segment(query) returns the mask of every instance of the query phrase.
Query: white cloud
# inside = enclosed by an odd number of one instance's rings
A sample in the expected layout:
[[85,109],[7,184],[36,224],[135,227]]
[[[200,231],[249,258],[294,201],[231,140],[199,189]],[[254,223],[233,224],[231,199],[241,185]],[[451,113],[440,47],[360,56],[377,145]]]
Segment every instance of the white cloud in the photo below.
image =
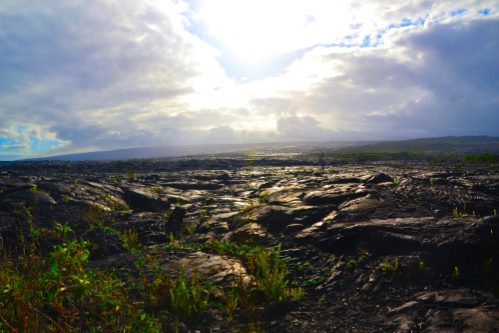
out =
[[[499,66],[496,59],[499,52],[499,16],[496,3],[491,1],[403,1],[387,3],[383,1],[309,1],[305,7],[301,1],[275,2],[276,8],[268,2],[260,2],[269,12],[261,26],[238,27],[237,16],[219,24],[219,30],[229,23],[234,25],[228,40],[238,41],[234,45],[260,52],[294,52],[302,49],[302,54],[275,74],[259,80],[237,80],[229,77],[218,61],[230,53],[222,44],[215,47],[184,29],[196,20],[212,20],[211,14],[193,13],[183,1],[165,1],[117,2],[109,0],[67,1],[17,0],[0,3],[0,138],[12,140],[14,146],[30,145],[32,141],[59,140],[51,154],[147,146],[304,140],[344,140],[401,139],[425,136],[477,134],[497,135],[499,102]],[[360,44],[368,34],[374,47],[337,47],[329,44]],[[404,19],[414,22],[422,18],[425,22],[403,28],[389,28],[402,23]],[[268,38],[263,44],[243,38],[253,35]],[[296,27],[292,19],[305,13],[305,17]],[[454,17],[451,12],[462,8],[468,10]],[[477,12],[485,7],[490,9],[488,16]],[[209,1],[206,6],[218,3]]]
[[29,145],[25,144],[16,144],[12,145],[1,145],[0,147],[5,150],[10,151],[21,150],[25,150],[29,149]]

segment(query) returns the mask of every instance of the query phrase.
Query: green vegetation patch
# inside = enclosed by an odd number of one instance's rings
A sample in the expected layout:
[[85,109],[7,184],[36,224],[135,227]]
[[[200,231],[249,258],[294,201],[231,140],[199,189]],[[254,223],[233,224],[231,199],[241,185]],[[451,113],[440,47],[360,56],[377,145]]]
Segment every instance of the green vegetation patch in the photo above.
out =
[[483,154],[485,155],[465,155],[465,161],[468,162],[483,163],[490,164],[495,163],[499,163],[499,155],[487,154]]
[[386,151],[372,151],[362,152],[340,153],[328,153],[327,156],[340,158],[357,159],[368,159],[370,160],[387,159],[417,158],[428,157],[432,155],[426,153],[422,151],[394,150],[388,150]]

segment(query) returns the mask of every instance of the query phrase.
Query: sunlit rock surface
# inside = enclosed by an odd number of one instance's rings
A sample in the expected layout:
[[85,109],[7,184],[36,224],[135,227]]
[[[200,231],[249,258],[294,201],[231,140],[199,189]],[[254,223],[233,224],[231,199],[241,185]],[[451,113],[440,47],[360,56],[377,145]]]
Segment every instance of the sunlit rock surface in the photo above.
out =
[[[216,241],[271,248],[282,245],[281,257],[288,267],[289,287],[302,287],[305,297],[298,301],[290,299],[280,303],[265,304],[264,299],[252,310],[236,309],[233,322],[227,322],[224,312],[211,308],[185,330],[232,332],[253,322],[265,332],[499,332],[499,303],[496,298],[499,279],[499,217],[493,215],[499,208],[499,176],[490,167],[464,163],[458,159],[434,161],[431,170],[426,160],[416,161],[411,160],[366,162],[327,160],[324,168],[313,158],[267,157],[250,166],[244,158],[226,156],[182,159],[117,161],[113,169],[111,162],[71,162],[31,162],[2,164],[0,186],[0,233],[4,246],[16,249],[19,223],[16,213],[22,206],[30,208],[40,227],[51,227],[53,222],[68,223],[76,233],[70,237],[83,238],[97,245],[91,256],[87,267],[103,270],[112,267],[126,282],[140,279],[135,263],[139,255],[130,253],[118,236],[89,226],[99,221],[121,233],[133,229],[146,253],[157,256],[157,266],[177,277],[183,266],[188,280],[195,271],[202,278],[227,288],[238,278],[254,285],[255,277],[241,258],[230,254],[202,249],[168,250],[171,235],[182,233],[184,243],[201,245]],[[42,253],[47,254],[58,241],[54,240],[41,245]],[[127,172],[134,169],[136,180],[127,182]],[[41,191],[37,199],[30,190],[35,186]],[[490,267],[484,267],[484,261],[491,258]]]

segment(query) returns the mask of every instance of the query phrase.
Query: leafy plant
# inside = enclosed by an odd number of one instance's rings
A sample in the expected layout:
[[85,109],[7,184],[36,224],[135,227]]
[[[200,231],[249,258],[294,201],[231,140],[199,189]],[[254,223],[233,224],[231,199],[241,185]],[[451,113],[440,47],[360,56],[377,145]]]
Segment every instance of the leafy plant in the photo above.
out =
[[430,182],[433,186],[434,182],[434,178],[432,176],[430,179]]
[[300,287],[298,288],[292,288],[290,289],[290,293],[294,300],[297,301],[301,300],[302,294],[302,288]]
[[131,249],[139,250],[143,248],[143,246],[138,240],[138,236],[136,232],[134,226],[132,229],[126,230],[125,230],[123,235],[121,239],[124,243],[124,246],[130,250]]
[[128,178],[127,177],[127,182],[131,182],[136,180],[136,178],[135,173],[133,169],[129,169],[127,172]]
[[384,265],[384,267],[382,267],[383,273],[383,275],[389,275],[390,273],[394,276],[401,276],[402,272],[400,271],[400,267],[398,258],[396,258],[395,263],[396,264],[392,266],[388,260],[387,258]]
[[495,269],[490,267],[492,263],[493,259],[494,258],[485,258],[481,266],[482,271],[485,273],[489,273],[493,271]]
[[280,259],[281,243],[275,251],[270,251],[266,249],[260,249],[255,252],[255,255],[249,258],[249,265],[251,270],[256,273],[255,275],[258,288],[265,292],[267,302],[277,301],[281,301],[285,299],[287,295],[287,291],[285,288],[288,282],[285,278],[287,274],[287,267]]
[[198,280],[195,269],[193,272],[190,284],[187,284],[185,280],[185,265],[182,265],[180,277],[175,282],[174,287],[170,290],[171,300],[171,304],[177,320],[181,317],[188,322],[192,322],[196,314],[204,310],[208,307],[209,293],[201,284]]
[[393,181],[395,185],[396,183],[397,185],[397,181],[395,177]]
[[430,271],[432,270],[426,266],[424,262],[420,262],[419,268],[427,273]]
[[221,297],[225,302],[226,304],[225,309],[227,313],[229,322],[233,320],[233,311],[237,308],[238,302],[240,298],[238,286],[233,283],[231,285],[231,290],[226,294],[222,294]]
[[[358,250],[359,252],[356,254],[359,256],[358,259],[359,262],[364,260],[370,257],[371,257],[371,255],[368,251],[363,249],[359,247]],[[357,261],[355,260],[351,260],[347,263],[347,267],[349,267],[355,264],[356,264]]]
[[[0,296],[0,331],[30,332],[115,331],[132,331],[159,332],[160,322],[155,318],[148,315],[128,298],[128,288],[112,273],[86,269],[82,266],[88,262],[90,243],[81,239],[71,241],[67,239],[68,234],[73,232],[67,223],[63,226],[56,223],[52,231],[31,229],[31,233],[39,236],[46,235],[60,239],[63,243],[54,246],[54,251],[44,258],[32,252],[30,256],[18,257],[18,263],[11,260],[17,257],[7,253],[1,247],[2,254],[0,264],[0,285],[2,292]],[[31,269],[27,270],[20,269],[28,259],[31,263]]]
[[266,200],[269,194],[270,193],[266,190],[263,194],[259,194],[258,197],[258,202],[264,204],[262,203],[266,203]]
[[460,278],[460,274],[458,268],[459,267],[455,267],[455,269],[453,275],[453,280],[459,280]]
[[197,226],[193,223],[190,224],[186,224],[186,227],[190,236],[193,236],[195,232],[196,227]]
[[462,212],[459,212],[457,206],[453,211],[453,216],[455,217],[457,217],[468,214],[466,212],[466,204],[464,204],[464,207]]
[[[158,200],[159,199],[161,198],[163,194],[160,186],[158,185],[154,186],[153,185],[153,189],[156,194]],[[178,198],[177,200],[179,200]]]

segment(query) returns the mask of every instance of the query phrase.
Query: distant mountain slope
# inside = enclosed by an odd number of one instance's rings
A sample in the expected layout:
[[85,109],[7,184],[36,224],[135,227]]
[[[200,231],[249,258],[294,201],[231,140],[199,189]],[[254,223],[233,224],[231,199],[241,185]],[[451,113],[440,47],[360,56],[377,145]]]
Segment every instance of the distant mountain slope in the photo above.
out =
[[416,152],[435,155],[470,154],[483,154],[487,153],[494,154],[499,154],[499,137],[477,136],[468,136],[458,137],[451,136],[447,137],[414,139],[412,140],[394,141],[390,141],[371,144],[355,147],[344,148],[326,153],[331,156],[346,154],[369,152],[381,152],[386,151],[399,152],[401,151]]
[[305,152],[310,153],[321,151],[325,151],[347,147],[369,144],[374,142],[282,142],[280,143],[268,143],[234,144],[202,145],[176,146],[134,148],[84,153],[62,155],[20,160],[21,161],[27,161],[59,160],[68,161],[103,160],[132,159],[152,158],[175,157],[194,155],[207,155],[227,153],[243,153],[247,150],[254,150],[260,153],[269,154],[281,153],[300,154]]

